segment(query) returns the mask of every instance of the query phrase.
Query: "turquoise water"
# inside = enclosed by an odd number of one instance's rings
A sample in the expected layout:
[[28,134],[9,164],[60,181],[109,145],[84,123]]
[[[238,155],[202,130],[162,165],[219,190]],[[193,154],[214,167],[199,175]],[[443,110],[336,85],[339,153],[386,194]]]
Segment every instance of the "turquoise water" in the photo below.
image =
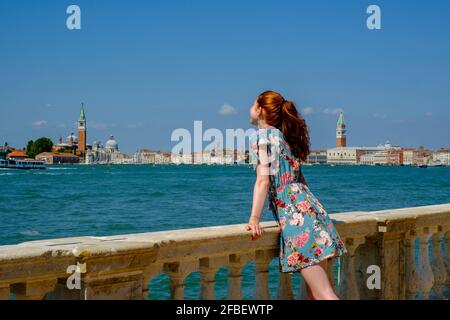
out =
[[[44,171],[0,171],[0,245],[17,243],[33,240],[62,237],[90,235],[108,235],[243,223],[247,222],[251,207],[252,190],[255,174],[249,167],[242,166],[146,165],[122,165],[100,166],[64,165],[50,167]],[[425,168],[407,167],[355,166],[303,166],[304,175],[312,191],[329,213],[361,210],[365,211],[450,203],[450,167]],[[167,277],[163,276],[152,281],[150,297],[166,298]],[[196,272],[188,277],[187,297],[197,298],[199,276]],[[244,297],[250,297],[252,292],[252,264],[248,264],[244,273]],[[217,275],[217,293],[219,297],[225,297],[226,269],[222,269]],[[262,221],[272,220],[272,213],[266,209]],[[269,277],[275,276],[277,263],[273,260]],[[271,294],[275,295],[275,287],[271,287]]]

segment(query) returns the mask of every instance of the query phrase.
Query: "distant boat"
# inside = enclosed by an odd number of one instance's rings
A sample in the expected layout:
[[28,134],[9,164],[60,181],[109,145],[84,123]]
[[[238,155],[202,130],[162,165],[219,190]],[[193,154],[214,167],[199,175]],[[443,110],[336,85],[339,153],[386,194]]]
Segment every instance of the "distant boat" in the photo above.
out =
[[44,161],[37,160],[31,159],[15,159],[7,157],[3,159],[0,159],[0,169],[21,169],[26,170],[41,169],[45,169],[47,168],[44,162]]
[[421,164],[423,165],[419,165],[416,167],[421,168],[426,168],[429,166],[425,164]]
[[46,169],[46,166],[44,162],[39,160],[30,159],[24,158],[26,159],[20,159],[7,157],[7,152],[6,143],[4,148],[0,148],[0,169],[22,169],[26,170],[33,169]]
[[441,163],[431,163],[427,165],[430,167],[445,167],[445,165]]

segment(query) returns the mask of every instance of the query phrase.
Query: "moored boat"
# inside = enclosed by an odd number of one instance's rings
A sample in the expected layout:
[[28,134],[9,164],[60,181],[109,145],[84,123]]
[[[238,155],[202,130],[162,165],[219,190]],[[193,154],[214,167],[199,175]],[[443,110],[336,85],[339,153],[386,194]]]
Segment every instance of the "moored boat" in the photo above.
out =
[[7,152],[6,148],[2,149],[0,149],[0,169],[21,169],[25,170],[36,169],[45,169],[47,168],[44,161],[26,158],[22,159],[11,158],[6,156]]

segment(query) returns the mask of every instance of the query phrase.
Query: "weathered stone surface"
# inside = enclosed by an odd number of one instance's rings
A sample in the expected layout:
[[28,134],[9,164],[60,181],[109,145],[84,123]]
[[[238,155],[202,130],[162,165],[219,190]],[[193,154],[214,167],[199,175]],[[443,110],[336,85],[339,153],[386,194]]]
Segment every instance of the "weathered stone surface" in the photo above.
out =
[[[8,299],[11,292],[19,299],[65,298],[94,299],[141,299],[146,297],[148,281],[157,274],[165,273],[169,276],[172,299],[184,299],[184,279],[190,272],[201,271],[201,299],[214,299],[214,275],[221,266],[228,268],[228,299],[241,299],[242,269],[249,260],[255,262],[255,296],[264,299],[269,298],[267,270],[269,261],[278,256],[279,244],[279,228],[276,222],[262,222],[265,232],[262,238],[252,242],[249,232],[245,231],[243,224],[99,237],[73,237],[26,242],[15,245],[0,246],[0,299]],[[364,298],[399,299],[414,296],[417,290],[427,299],[433,286],[440,292],[449,285],[449,256],[450,204],[437,205],[366,212],[360,211],[330,214],[342,238],[346,239],[349,253],[340,260],[340,272],[334,285],[344,298],[355,299]],[[376,263],[381,268],[382,284],[380,291],[368,291],[364,288],[367,277],[364,269]],[[75,293],[64,288],[65,279],[69,278],[68,267],[83,264],[86,269],[80,274],[82,287]],[[278,297],[288,299],[293,298],[288,275],[280,275]],[[437,245],[444,241],[446,249],[444,254],[433,248],[433,266],[429,262],[427,243],[437,232],[439,237],[434,236],[432,243]],[[414,240],[417,234],[419,241],[419,265],[415,267]]]

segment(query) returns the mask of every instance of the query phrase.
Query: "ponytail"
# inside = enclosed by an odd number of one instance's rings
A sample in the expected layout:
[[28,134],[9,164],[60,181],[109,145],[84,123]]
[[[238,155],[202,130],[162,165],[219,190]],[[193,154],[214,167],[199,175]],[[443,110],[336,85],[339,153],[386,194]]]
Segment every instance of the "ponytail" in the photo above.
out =
[[298,111],[293,101],[286,100],[278,93],[274,91],[265,91],[259,95],[257,102],[265,111],[265,119],[267,124],[274,126],[282,132],[285,140],[289,146],[292,153],[296,158],[306,161],[307,157],[310,152],[310,146],[308,128],[305,121]]
[[308,129],[305,120],[300,116],[294,103],[288,100],[284,100],[281,105],[280,111],[281,119],[280,123],[281,125],[279,128],[282,133],[292,152],[295,157],[299,158],[305,162],[310,151],[310,146]]

